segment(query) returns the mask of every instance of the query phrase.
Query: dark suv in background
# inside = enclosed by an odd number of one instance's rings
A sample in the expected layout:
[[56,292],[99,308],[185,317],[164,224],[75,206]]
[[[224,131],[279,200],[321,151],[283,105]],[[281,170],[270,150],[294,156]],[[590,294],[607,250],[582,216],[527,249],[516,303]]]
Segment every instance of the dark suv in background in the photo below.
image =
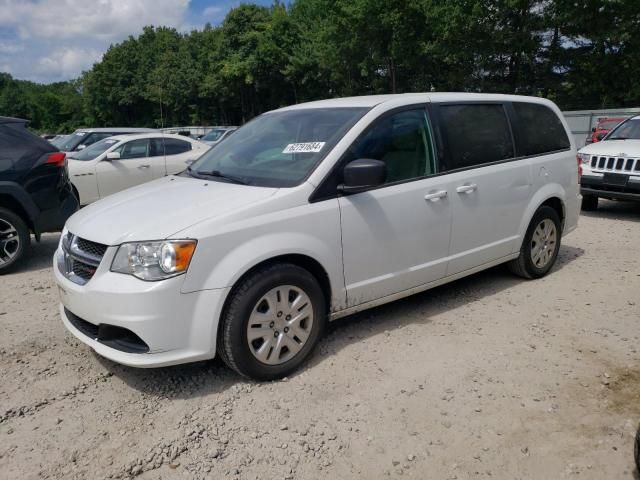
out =
[[73,192],[67,170],[65,154],[60,152],[47,141],[31,133],[26,127],[26,120],[4,117],[0,117],[0,274],[5,273],[15,266],[28,249],[32,232],[38,242],[42,233],[61,230],[69,216],[78,209],[78,201]]

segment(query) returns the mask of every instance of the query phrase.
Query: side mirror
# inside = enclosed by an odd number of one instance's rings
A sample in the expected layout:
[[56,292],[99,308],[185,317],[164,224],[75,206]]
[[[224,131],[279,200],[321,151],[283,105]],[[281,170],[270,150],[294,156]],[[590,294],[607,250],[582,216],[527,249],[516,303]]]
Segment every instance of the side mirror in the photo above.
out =
[[86,148],[86,146],[85,144],[81,144],[79,145],[74,149],[77,151],[84,150],[82,149]]
[[383,184],[386,178],[386,164],[380,160],[370,159],[358,159],[349,163],[344,167],[343,174],[343,184],[338,187],[339,191],[346,194],[361,192],[373,187]]
[[121,157],[119,152],[114,151],[112,152],[108,152],[106,156],[106,160],[119,160]]

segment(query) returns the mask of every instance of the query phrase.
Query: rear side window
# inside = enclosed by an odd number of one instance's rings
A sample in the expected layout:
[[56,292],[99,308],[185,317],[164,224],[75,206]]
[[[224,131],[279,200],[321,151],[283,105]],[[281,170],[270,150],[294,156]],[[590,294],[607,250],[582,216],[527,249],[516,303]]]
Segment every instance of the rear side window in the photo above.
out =
[[149,143],[148,139],[140,139],[136,140],[130,141],[117,149],[120,153],[120,157],[122,160],[127,159],[145,158],[148,157]]
[[512,104],[519,119],[520,129],[522,136],[522,150],[525,155],[534,155],[547,153],[566,149],[570,148],[570,142],[565,129],[557,115],[551,109],[544,105],[529,103],[516,102]]
[[166,138],[164,140],[165,155],[175,155],[183,153],[191,150],[193,148],[189,142],[176,139]]
[[514,157],[514,147],[511,132],[505,111],[501,104],[457,104],[455,105],[441,105],[439,109],[444,138],[449,151],[449,170],[466,168],[508,159]]

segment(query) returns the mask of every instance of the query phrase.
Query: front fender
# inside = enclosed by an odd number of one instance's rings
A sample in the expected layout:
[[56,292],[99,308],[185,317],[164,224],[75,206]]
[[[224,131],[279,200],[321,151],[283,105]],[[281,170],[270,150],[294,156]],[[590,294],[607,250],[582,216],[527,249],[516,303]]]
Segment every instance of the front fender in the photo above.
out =
[[249,219],[225,231],[203,238],[197,234],[192,236],[198,239],[198,245],[182,289],[185,293],[201,290],[233,287],[243,275],[258,264],[282,255],[303,255],[313,260],[323,267],[331,286],[331,310],[344,308],[345,300],[344,276],[342,270],[342,251],[339,212],[336,199],[302,206]]

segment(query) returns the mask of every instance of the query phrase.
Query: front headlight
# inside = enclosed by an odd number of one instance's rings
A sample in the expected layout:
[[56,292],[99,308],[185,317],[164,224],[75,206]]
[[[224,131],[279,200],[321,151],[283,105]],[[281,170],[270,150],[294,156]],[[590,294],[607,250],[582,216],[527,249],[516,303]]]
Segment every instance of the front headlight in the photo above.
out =
[[197,243],[195,240],[168,240],[162,241],[137,242],[122,244],[118,249],[111,266],[111,271],[120,273],[129,274],[146,281],[158,281],[182,274],[187,271]]
[[578,153],[577,155],[583,164],[589,164],[591,157],[591,155],[583,153]]

